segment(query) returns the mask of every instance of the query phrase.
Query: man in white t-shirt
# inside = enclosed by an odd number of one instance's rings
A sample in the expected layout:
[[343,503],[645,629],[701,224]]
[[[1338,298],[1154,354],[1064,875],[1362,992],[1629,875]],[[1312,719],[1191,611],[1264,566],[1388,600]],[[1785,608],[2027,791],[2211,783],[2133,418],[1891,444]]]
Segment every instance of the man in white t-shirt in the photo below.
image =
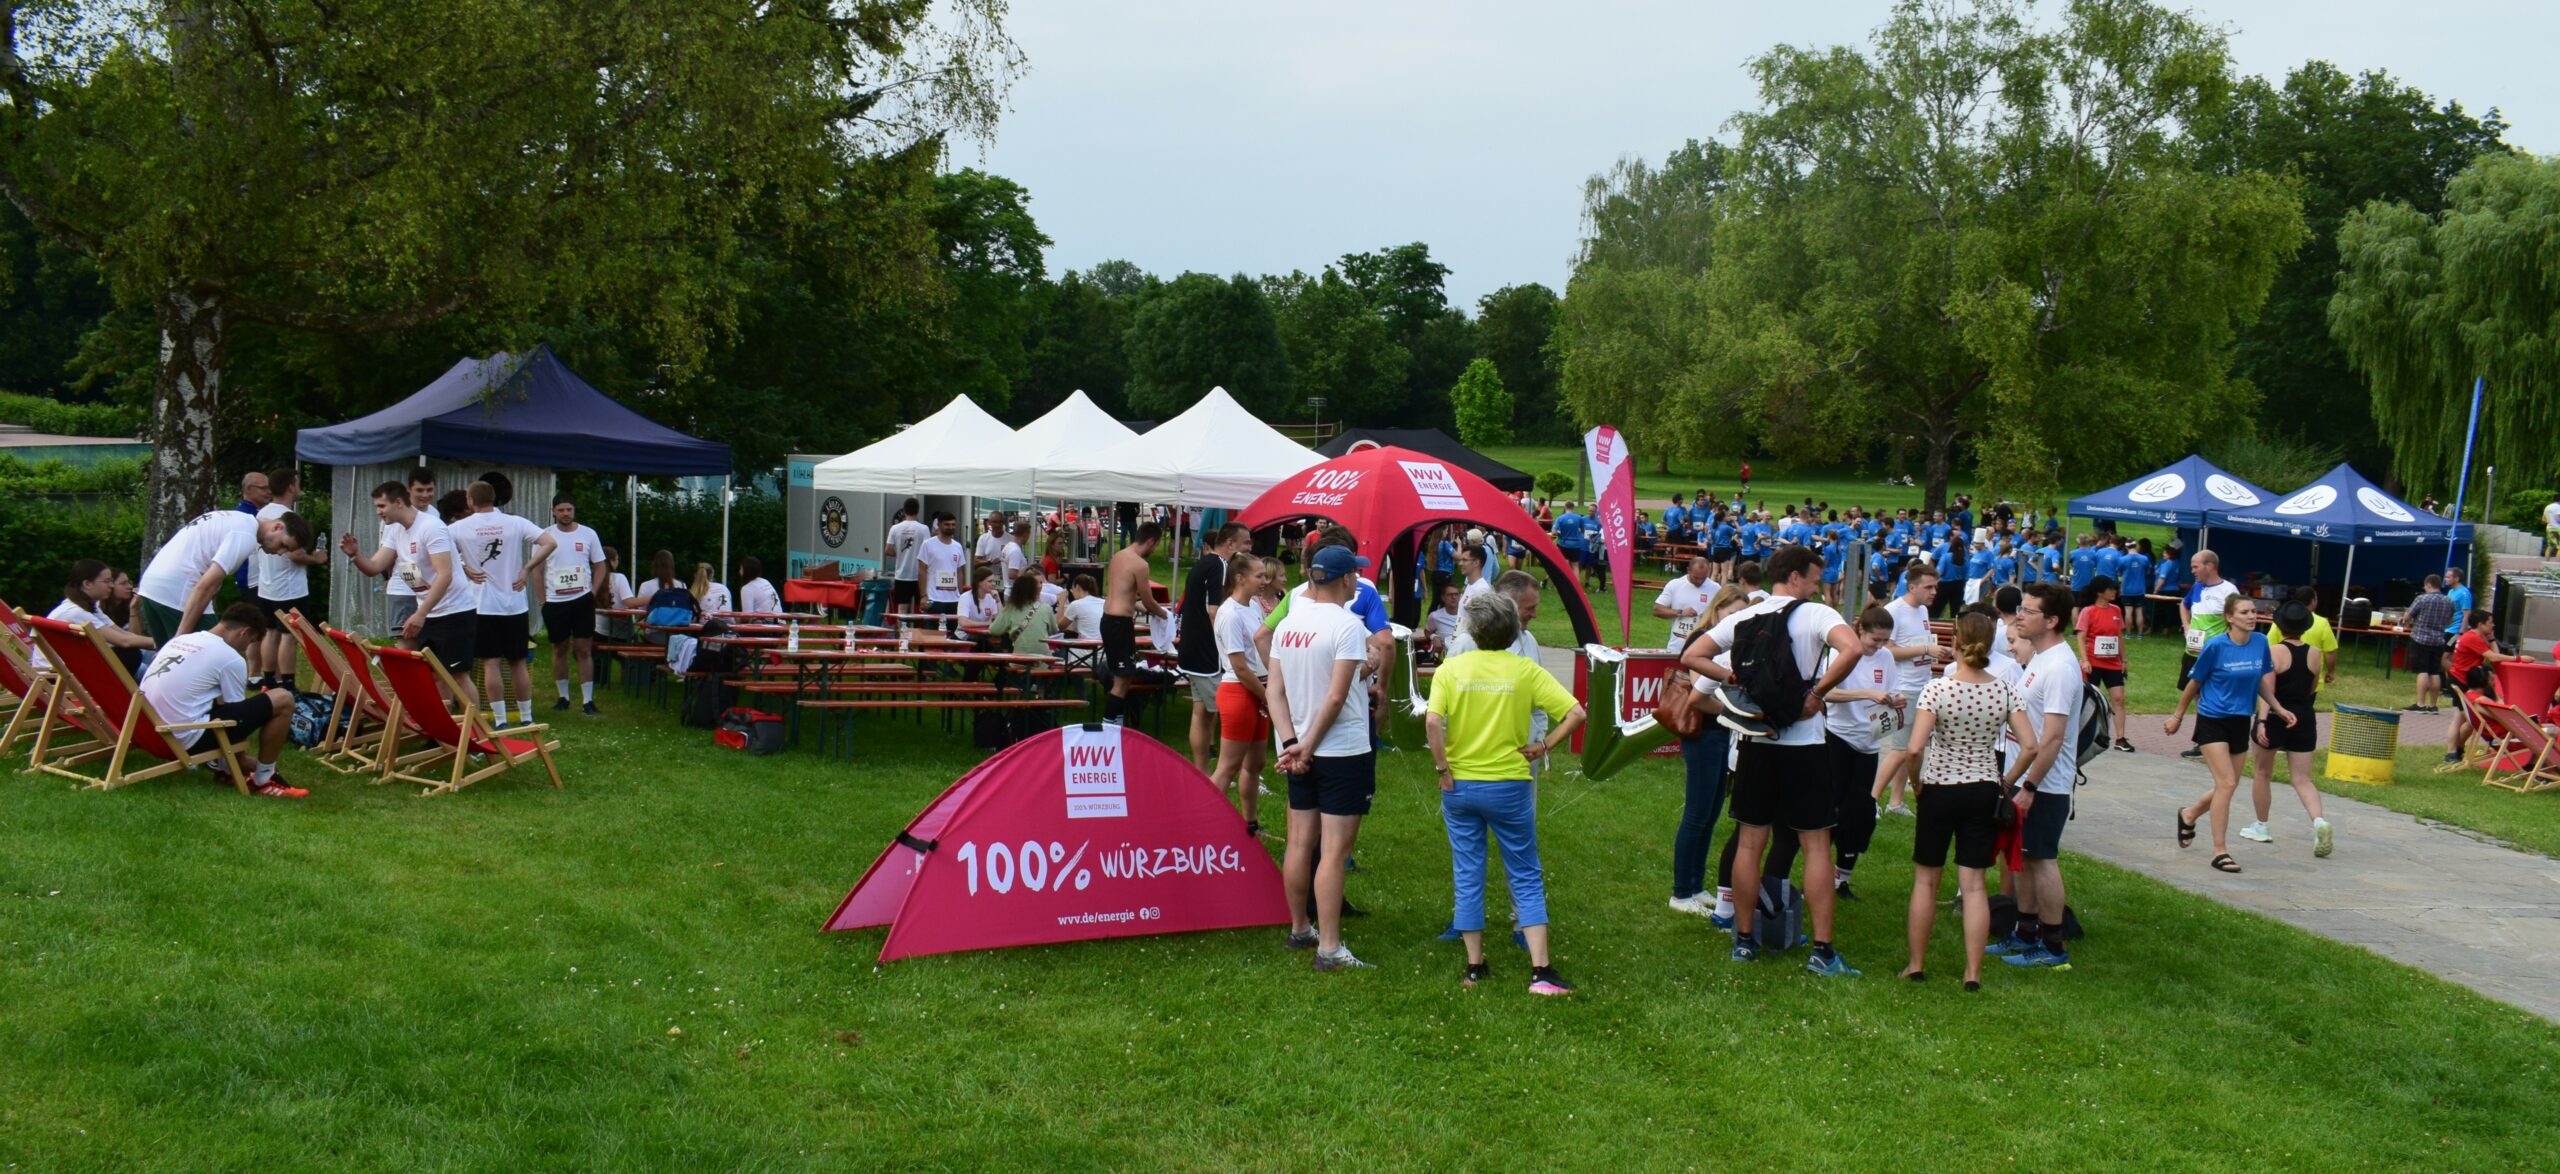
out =
[[148,634],[161,644],[197,628],[226,580],[244,567],[254,552],[285,553],[310,549],[316,543],[309,522],[289,511],[272,520],[228,509],[201,514],[172,533],[149,562],[135,587]]
[[374,489],[372,501],[381,526],[381,544],[373,553],[363,554],[352,532],[342,537],[342,549],[359,572],[368,575],[389,573],[408,585],[418,604],[396,632],[403,647],[427,652],[453,676],[464,714],[476,712],[481,701],[471,671],[475,659],[478,628],[477,591],[461,572],[462,560],[446,527],[432,512],[415,507],[407,487],[398,482],[386,482]]
[[[1003,550],[1006,539],[1006,515],[1000,511],[994,511],[982,519],[982,532],[976,537],[971,550],[972,564],[970,577],[973,581],[977,571],[985,569],[999,569],[1003,561]],[[1011,575],[1000,572],[1004,586],[1009,588]]]
[[553,525],[547,533],[554,547],[539,579],[542,587],[544,628],[551,645],[556,696],[553,711],[569,709],[573,662],[584,716],[599,715],[593,699],[593,646],[598,627],[595,590],[608,584],[611,573],[607,549],[594,529],[577,522],[575,500],[564,494],[555,497],[552,507]]
[[1029,566],[1030,526],[1029,521],[1018,521],[1013,524],[1010,536],[1003,542],[998,553],[1002,582],[1008,591],[1013,581]]
[[[387,575],[384,590],[389,608],[389,623],[395,631],[403,627],[408,619],[416,610],[416,592],[398,574]],[[432,469],[421,466],[407,474],[406,483],[412,507],[420,513],[435,517],[435,503],[437,496],[437,479]]]
[[2067,969],[2071,962],[2062,935],[2065,917],[2065,891],[2058,860],[2060,841],[2070,814],[2077,775],[2076,738],[2083,687],[2082,667],[2067,636],[2074,599],[2062,584],[2046,581],[2027,586],[2010,628],[2016,638],[2034,650],[2020,677],[2019,698],[2040,738],[2022,778],[2020,835],[2026,866],[2014,887],[2019,919],[2011,940],[1994,949],[2012,966]]
[[923,604],[918,575],[918,557],[923,543],[930,537],[931,531],[917,519],[920,509],[918,499],[911,497],[904,500],[897,516],[898,520],[887,529],[884,555],[890,563],[893,578],[889,606],[891,610],[913,611]]
[[[1742,645],[1743,626],[1757,616],[1784,613],[1795,670],[1810,686],[1795,714],[1739,711],[1739,688],[1719,692],[1729,712],[1718,719],[1745,735],[1738,752],[1729,803],[1739,827],[1733,870],[1735,917],[1733,960],[1746,963],[1759,957],[1753,925],[1764,858],[1773,826],[1782,820],[1797,832],[1805,862],[1805,899],[1811,915],[1814,952],[1807,969],[1824,978],[1858,975],[1831,946],[1836,895],[1831,832],[1838,822],[1837,799],[1825,753],[1825,725],[1814,717],[1862,655],[1856,635],[1838,611],[1818,601],[1822,562],[1812,547],[1784,546],[1769,557],[1764,576],[1775,592],[1770,599],[1732,613],[1699,638],[1685,662],[1719,682],[1733,681],[1737,673],[1710,659],[1730,648],[1736,668],[1748,664],[1755,650]],[[1822,667],[1826,648],[1830,653],[1828,669]]]
[[1685,574],[1666,583],[1654,602],[1651,614],[1673,621],[1665,647],[1674,651],[1681,648],[1718,590],[1718,585],[1708,578],[1710,563],[1702,556],[1693,556],[1688,562]]
[[[296,610],[313,619],[308,586],[308,567],[326,563],[326,552],[308,548],[279,553],[263,553],[253,556],[255,602],[270,622],[252,660],[252,672],[264,671],[257,686],[294,688],[297,671],[297,643],[283,625],[282,614]],[[300,484],[298,468],[286,465],[267,474],[271,500],[256,515],[263,522],[280,521],[286,514],[299,512]]]
[[1932,666],[1942,659],[1941,649],[1927,619],[1939,592],[1940,576],[1934,565],[1915,560],[1907,569],[1905,591],[1883,605],[1894,620],[1889,649],[1898,665],[1894,690],[1904,698],[1896,710],[1894,723],[1885,732],[1882,753],[1872,788],[1873,797],[1888,812],[1899,815],[1913,814],[1902,798],[1906,788],[1916,788],[1920,755],[1909,747],[1909,733],[1919,694],[1933,678]]
[[[1345,947],[1340,934],[1345,864],[1355,849],[1360,819],[1369,811],[1375,790],[1375,753],[1371,746],[1363,669],[1369,657],[1367,624],[1346,609],[1367,560],[1340,546],[1327,546],[1310,559],[1305,589],[1272,634],[1267,695],[1275,731],[1281,738],[1278,768],[1288,779],[1288,826],[1283,872],[1292,921],[1290,948],[1314,948],[1316,970],[1368,968]],[[1316,912],[1311,926],[1307,914],[1310,894]]]
[[[266,616],[254,604],[233,603],[210,629],[177,635],[161,648],[137,687],[161,721],[176,725],[215,721],[234,722],[230,736],[236,744],[252,744],[251,761],[223,763],[226,772],[247,772],[253,793],[267,797],[302,798],[306,790],[292,787],[276,776],[275,765],[290,730],[295,698],[287,688],[250,692],[244,650],[265,634]],[[192,751],[209,735],[208,730],[174,731],[167,737]]]
[[938,517],[934,536],[923,541],[916,554],[917,575],[924,592],[923,612],[956,615],[960,600],[967,591],[967,552],[956,539],[957,518],[944,513]]
[[483,666],[486,695],[496,708],[495,726],[507,726],[507,698],[515,697],[520,723],[532,723],[529,665],[530,632],[526,584],[540,581],[541,570],[557,547],[548,529],[525,518],[496,509],[496,487],[486,480],[473,482],[466,491],[472,512],[450,527],[457,551],[477,588],[478,618],[473,647]]

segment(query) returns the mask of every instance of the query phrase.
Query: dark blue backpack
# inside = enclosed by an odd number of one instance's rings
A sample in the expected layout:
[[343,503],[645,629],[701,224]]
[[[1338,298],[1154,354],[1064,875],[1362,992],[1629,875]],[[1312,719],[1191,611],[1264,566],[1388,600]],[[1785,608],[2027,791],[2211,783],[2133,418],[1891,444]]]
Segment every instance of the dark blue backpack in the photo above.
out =
[[678,585],[658,589],[650,598],[644,622],[654,628],[691,626],[695,622],[699,603],[689,590]]

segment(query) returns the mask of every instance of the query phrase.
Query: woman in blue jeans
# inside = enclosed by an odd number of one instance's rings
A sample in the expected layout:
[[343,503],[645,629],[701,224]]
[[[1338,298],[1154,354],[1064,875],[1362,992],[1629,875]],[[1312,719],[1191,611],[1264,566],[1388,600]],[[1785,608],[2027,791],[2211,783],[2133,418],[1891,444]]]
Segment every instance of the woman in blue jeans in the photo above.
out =
[[[1461,604],[1461,625],[1475,642],[1475,649],[1444,661],[1433,679],[1426,718],[1428,745],[1437,767],[1444,819],[1452,851],[1454,900],[1452,926],[1460,931],[1468,959],[1462,985],[1471,988],[1491,976],[1483,946],[1485,873],[1488,837],[1500,846],[1515,914],[1531,959],[1531,994],[1563,996],[1574,989],[1555,972],[1549,950],[1548,914],[1537,844],[1531,766],[1570,738],[1586,716],[1568,688],[1533,661],[1507,651],[1517,639],[1521,622],[1517,605],[1502,593],[1480,593]],[[1532,709],[1559,716],[1543,740],[1530,738]]]
[[[1684,802],[1674,844],[1671,905],[1672,910],[1715,918],[1718,895],[1706,892],[1705,873],[1714,828],[1721,810],[1731,747],[1731,734],[1709,714],[1703,721],[1701,735],[1682,743],[1686,783]],[[1719,623],[1729,612],[1749,604],[1748,592],[1737,584],[1721,588],[1710,601],[1694,632],[1704,632]],[[1692,693],[1701,704],[1712,707],[1714,702],[1706,693]],[[1729,654],[1717,659],[1729,666]]]

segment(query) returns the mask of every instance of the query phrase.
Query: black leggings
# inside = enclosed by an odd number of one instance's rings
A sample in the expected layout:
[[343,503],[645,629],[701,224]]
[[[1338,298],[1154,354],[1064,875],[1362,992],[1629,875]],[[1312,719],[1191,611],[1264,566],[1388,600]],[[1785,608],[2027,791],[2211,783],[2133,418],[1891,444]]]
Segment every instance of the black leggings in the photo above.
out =
[[[1872,796],[1872,782],[1878,756],[1857,750],[1835,736],[1826,734],[1826,750],[1829,754],[1838,803],[1838,822],[1832,830],[1835,868],[1851,872],[1861,856],[1869,849],[1878,820],[1877,808]],[[1771,879],[1785,878],[1791,873],[1802,849],[1799,836],[1792,828],[1774,826],[1761,873]],[[1733,864],[1737,853],[1738,835],[1728,833],[1719,860],[1717,886],[1730,889]]]

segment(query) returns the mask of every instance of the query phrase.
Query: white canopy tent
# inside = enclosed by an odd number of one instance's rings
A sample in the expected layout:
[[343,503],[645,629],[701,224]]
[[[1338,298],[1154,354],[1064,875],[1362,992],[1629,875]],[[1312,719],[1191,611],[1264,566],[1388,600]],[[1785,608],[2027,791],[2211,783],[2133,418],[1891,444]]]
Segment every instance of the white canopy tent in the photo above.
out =
[[931,456],[918,475],[939,484],[956,483],[968,486],[968,491],[980,497],[1030,499],[1047,493],[1038,487],[1039,471],[1058,461],[1077,460],[1086,455],[1106,451],[1133,438],[1137,434],[1102,411],[1079,389],[1059,405],[1013,434],[1008,444],[999,448],[969,447],[951,449]]
[[[811,483],[819,491],[880,493],[890,495],[948,494],[973,496],[993,493],[983,478],[983,465],[1020,451],[1016,433],[962,395],[925,419],[866,447],[815,465]],[[975,470],[954,464],[957,453],[974,458]]]
[[1222,509],[1242,509],[1273,485],[1324,461],[1321,455],[1274,430],[1240,406],[1223,388],[1215,388],[1190,408],[1146,433],[1100,449],[1055,454],[1039,466],[1035,485],[1038,496],[1082,500],[1151,502]]

